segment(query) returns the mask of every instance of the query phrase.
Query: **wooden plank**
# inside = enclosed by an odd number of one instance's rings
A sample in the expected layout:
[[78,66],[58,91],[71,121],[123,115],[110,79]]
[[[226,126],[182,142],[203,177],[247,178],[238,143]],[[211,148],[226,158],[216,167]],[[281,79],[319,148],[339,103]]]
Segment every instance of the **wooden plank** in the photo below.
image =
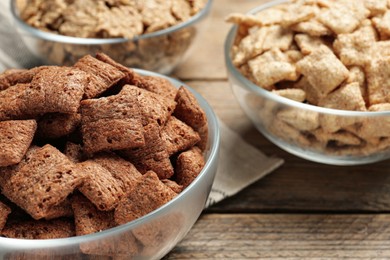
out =
[[211,208],[208,212],[299,212],[303,211],[318,212],[356,212],[360,211],[377,212],[390,212],[390,161],[359,166],[334,166],[315,163],[299,158],[284,151],[271,143],[256,130],[239,106],[230,89],[229,84],[225,81],[186,81],[191,86],[204,96],[211,105],[221,120],[227,124],[231,129],[243,136],[245,140],[258,148],[269,156],[277,156],[285,160],[285,164],[268,176],[252,185],[235,196],[220,203]]
[[390,255],[390,215],[305,215],[273,214],[269,215],[259,214],[242,215],[238,214],[233,215],[229,214],[220,215],[216,214],[204,214],[182,242],[177,245],[164,259],[246,259],[253,258],[257,259],[284,258],[292,259],[313,258],[319,259],[340,258],[364,259],[373,258],[389,259]]
[[204,28],[201,32],[200,36],[194,44],[194,47],[189,54],[186,60],[178,67],[174,73],[177,77],[188,79],[197,79],[201,78],[205,79],[210,78],[216,79],[226,78],[226,72],[223,53],[224,47],[224,42],[228,32],[232,25],[225,22],[225,18],[230,14],[234,12],[244,13],[263,3],[268,2],[268,0],[249,1],[225,0],[214,0],[213,2],[212,9],[206,21]]

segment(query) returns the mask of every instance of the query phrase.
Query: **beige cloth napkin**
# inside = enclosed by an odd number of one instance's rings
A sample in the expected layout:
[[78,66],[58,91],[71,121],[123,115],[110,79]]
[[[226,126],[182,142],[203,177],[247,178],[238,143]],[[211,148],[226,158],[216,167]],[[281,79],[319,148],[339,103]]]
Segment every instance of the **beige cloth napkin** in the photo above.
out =
[[[266,156],[259,150],[245,142],[241,137],[231,130],[224,124],[220,121],[221,131],[221,141],[220,160],[214,184],[206,205],[208,207],[222,200],[235,194],[244,188],[268,174],[282,164],[283,160],[276,158],[270,158]],[[9,5],[9,1],[0,1],[0,73],[7,68],[29,68],[40,65],[38,60],[28,50],[21,39],[15,31],[15,26],[11,18]]]

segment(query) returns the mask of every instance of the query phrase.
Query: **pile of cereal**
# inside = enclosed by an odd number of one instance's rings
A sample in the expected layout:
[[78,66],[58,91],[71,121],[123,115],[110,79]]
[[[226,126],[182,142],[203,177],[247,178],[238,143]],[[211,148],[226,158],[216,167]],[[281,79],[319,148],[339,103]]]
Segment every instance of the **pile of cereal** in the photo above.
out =
[[[207,120],[205,114],[190,91],[183,86],[177,89],[167,79],[151,76],[142,76],[116,62],[101,52],[95,58],[87,55],[71,67],[44,66],[26,70],[9,70],[0,75],[0,187],[3,195],[0,199],[0,234],[6,237],[36,239],[59,238],[93,233],[132,221],[158,208],[173,198],[191,183],[204,166],[203,152],[206,148],[208,135]],[[139,247],[146,235],[141,232],[133,237]]]
[[[387,0],[295,0],[274,6],[251,15],[231,14],[226,20],[238,24],[238,31],[231,52],[233,63],[243,75],[257,85],[276,94],[301,102],[323,107],[342,110],[365,111],[381,111],[390,110],[390,30],[390,5]],[[382,118],[369,118],[363,119],[319,114],[315,112],[267,107],[263,105],[259,116],[265,120],[266,127],[276,135],[289,141],[293,140],[304,146],[310,146],[341,155],[368,154],[382,150],[390,146],[390,125]]]

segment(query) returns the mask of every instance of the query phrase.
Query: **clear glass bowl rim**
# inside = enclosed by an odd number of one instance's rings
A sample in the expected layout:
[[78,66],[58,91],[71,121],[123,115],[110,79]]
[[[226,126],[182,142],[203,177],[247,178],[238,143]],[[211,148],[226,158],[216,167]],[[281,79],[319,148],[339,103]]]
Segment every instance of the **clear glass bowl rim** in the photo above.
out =
[[108,237],[114,236],[133,229],[152,220],[157,216],[161,216],[171,211],[171,208],[175,206],[176,202],[182,199],[205,177],[213,167],[213,164],[218,161],[218,154],[220,143],[220,133],[218,120],[216,115],[211,107],[205,99],[197,92],[189,86],[178,80],[155,72],[134,68],[133,70],[141,75],[152,76],[156,76],[168,79],[176,86],[184,86],[192,92],[201,106],[204,110],[207,116],[208,120],[209,129],[214,129],[214,131],[209,133],[210,137],[214,142],[211,144],[208,158],[202,170],[191,184],[173,199],[159,208],[135,220],[125,224],[96,233],[80,236],[76,236],[67,238],[49,239],[20,239],[0,237],[0,245],[15,249],[16,250],[27,249],[31,250],[36,249],[47,249],[61,247],[75,246],[81,243],[91,242]]
[[66,36],[43,31],[35,28],[29,25],[22,20],[19,15],[16,6],[16,0],[10,0],[11,2],[10,7],[12,15],[18,26],[27,32],[36,37],[41,39],[50,41],[70,44],[89,45],[112,44],[129,42],[133,42],[154,37],[166,35],[182,29],[186,27],[190,26],[201,20],[205,18],[210,11],[212,4],[213,0],[208,0],[204,8],[194,15],[188,20],[165,29],[150,33],[140,35],[130,39],[128,38],[86,38]]
[[[233,44],[234,40],[238,27],[237,25],[233,25],[229,31],[226,38],[224,48],[225,63],[228,70],[233,77],[240,82],[241,86],[261,97],[283,104],[287,106],[298,108],[305,110],[318,112],[324,114],[343,116],[350,117],[371,117],[390,116],[390,111],[355,111],[341,110],[321,107],[292,100],[278,95],[266,90],[259,86],[255,84],[242,75],[233,64],[230,55],[230,51]],[[275,0],[270,2],[260,5],[250,10],[245,14],[254,14],[266,9],[274,6],[280,4],[285,3],[290,1],[286,0]]]

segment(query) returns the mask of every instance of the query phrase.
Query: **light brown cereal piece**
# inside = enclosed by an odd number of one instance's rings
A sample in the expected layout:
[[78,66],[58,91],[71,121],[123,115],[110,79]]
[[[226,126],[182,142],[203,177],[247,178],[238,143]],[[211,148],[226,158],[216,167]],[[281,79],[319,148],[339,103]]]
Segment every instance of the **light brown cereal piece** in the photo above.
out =
[[370,23],[361,27],[352,33],[348,34],[339,34],[334,42],[333,46],[335,52],[340,58],[344,65],[349,66],[353,65],[364,66],[370,58],[368,54],[372,45],[376,42],[377,38],[377,33]]
[[297,129],[293,127],[281,120],[275,118],[268,127],[268,130],[274,135],[285,141],[292,142],[299,144],[299,145],[308,146],[311,144],[310,140]]
[[276,115],[276,117],[288,124],[301,131],[311,131],[317,129],[320,125],[319,120],[319,116],[317,112],[302,110],[287,109],[279,111]]
[[288,50],[292,44],[293,40],[293,34],[291,30],[281,27],[283,26],[277,25],[272,25],[274,26],[270,26],[267,33],[262,47],[264,51],[270,50],[272,48],[277,48],[283,51]]
[[303,58],[304,56],[301,51],[297,50],[288,50],[283,53],[285,53],[287,58],[290,63],[294,64]]
[[325,145],[329,145],[331,143],[334,145],[339,146],[350,145],[354,146],[358,146],[362,144],[362,140],[358,137],[350,132],[341,130],[337,132],[333,133],[329,133],[324,130],[324,129],[320,128],[312,132],[318,141],[319,141]]
[[370,16],[377,16],[386,12],[387,8],[387,0],[364,0],[364,4],[366,8],[370,11]]
[[272,90],[272,92],[278,95],[295,101],[300,102],[304,102],[306,99],[306,93],[304,90],[300,89],[296,89],[288,88],[289,89]]
[[249,27],[256,26],[267,26],[276,24],[280,24],[286,12],[284,10],[272,8],[270,9],[266,9],[261,11],[261,12],[254,14],[247,14],[235,13],[229,14],[227,18],[225,20],[228,22],[243,25]]
[[83,172],[86,177],[82,186],[78,187],[78,190],[85,196],[100,210],[105,211],[109,211],[115,208],[119,201],[124,196],[124,192],[119,181],[105,168],[99,164],[93,161],[89,160],[78,164],[79,169]]
[[98,96],[111,87],[126,76],[125,74],[116,68],[107,63],[101,61],[89,55],[87,55],[75,62],[74,67],[79,69],[89,74],[90,76],[90,80],[89,84],[85,87],[85,91],[84,96],[87,98],[93,98]]
[[369,104],[372,105],[380,103],[386,103],[390,102],[390,94],[389,96],[390,90],[390,57],[386,56],[382,56],[384,57],[379,57],[371,60],[366,68],[366,72],[368,91],[369,100]]
[[51,145],[47,144],[44,147],[32,150],[26,162],[9,178],[2,181],[2,193],[13,202],[22,208],[35,219],[41,219],[51,214],[51,208],[63,202],[74,189],[83,183],[85,176],[67,157]]
[[377,30],[380,32],[381,36],[389,36],[390,34],[390,10],[387,10],[383,16],[379,18],[380,17],[376,17],[372,19],[373,22]]
[[178,0],[173,0],[172,3],[171,10],[172,14],[176,19],[177,21],[182,22],[188,20],[191,16],[191,7],[190,2]]
[[170,178],[174,173],[173,167],[170,161],[165,141],[161,137],[161,132],[160,128],[157,123],[151,123],[144,127],[145,129],[145,145],[138,148],[122,150],[121,153],[125,158],[132,162],[141,173],[144,173],[150,170],[154,171],[161,179]]
[[316,19],[313,18],[313,19],[295,24],[290,27],[293,31],[306,34],[314,37],[327,36],[332,34],[332,32],[329,28],[325,26]]
[[290,5],[287,10],[286,14],[284,14],[282,20],[280,24],[285,27],[289,27],[293,25],[298,23],[307,21],[315,17],[318,12],[319,12],[319,8],[317,6],[311,5],[290,4]]
[[115,215],[115,222],[120,225],[129,222],[147,214],[158,208],[174,198],[177,194],[159,180],[158,175],[150,170],[143,175],[141,179],[138,183],[136,188],[126,197],[120,201],[119,205],[116,207],[114,217]]
[[341,1],[337,2],[333,2],[330,8],[324,9],[318,16],[318,20],[326,26],[330,28],[335,34],[348,33],[352,32],[359,26],[360,22],[364,19],[369,15],[369,11],[365,8],[362,2],[358,1],[351,2],[349,5],[347,1]]
[[170,156],[176,153],[187,149],[193,146],[200,141],[200,135],[189,126],[183,122],[177,119],[176,117],[172,116],[165,125],[162,130],[161,136],[164,141],[166,145],[167,151]]
[[321,114],[319,117],[321,127],[327,132],[330,133],[334,133],[340,130],[341,129],[348,129],[348,127],[352,126],[352,125],[360,123],[360,120],[356,118],[352,117],[328,114]]
[[129,83],[134,85],[140,88],[144,89],[171,99],[174,99],[177,93],[177,89],[169,80],[162,77],[148,76],[142,76],[135,73],[133,78]]
[[306,97],[306,99],[309,103],[314,105],[318,105],[319,102],[321,98],[320,99],[321,94],[319,90],[311,85],[308,80],[307,77],[303,76],[304,77],[301,77],[299,81],[298,81],[294,84],[294,88],[298,89],[302,89],[305,93]]
[[333,92],[328,95],[320,101],[319,106],[328,108],[344,110],[359,111],[367,111],[366,106],[360,90],[359,82],[353,82],[342,86]]
[[201,140],[196,145],[205,151],[207,145],[208,139],[208,131],[207,118],[205,113],[201,107],[193,94],[186,88],[182,86],[179,89],[175,99],[177,105],[174,111],[173,115],[177,118],[193,128],[193,129],[199,133]]
[[81,116],[79,113],[67,114],[51,113],[46,114],[38,120],[37,136],[42,138],[46,138],[53,139],[62,137],[70,134],[76,130],[79,125],[81,121]]
[[194,179],[198,176],[205,164],[204,158],[200,149],[196,147],[191,148],[191,149],[181,153],[178,157],[176,163],[175,169],[176,175],[176,182],[184,187],[183,189],[190,185]]
[[255,80],[255,83],[264,88],[269,90],[272,89],[273,85],[283,80],[295,80],[298,78],[298,74],[296,72],[295,66],[288,62],[287,58],[278,48],[274,48],[261,55],[249,61],[248,64],[251,71]]
[[130,192],[135,186],[137,181],[142,175],[131,162],[125,160],[119,156],[113,153],[102,153],[94,156],[92,160],[100,165],[110,172],[115,179],[119,182],[122,189],[126,194]]
[[301,60],[296,64],[298,72],[302,73],[307,79],[311,86],[316,89],[320,97],[326,96],[344,81],[348,77],[349,73],[348,69],[345,67],[329,48],[321,46],[310,54]]
[[139,8],[143,23],[146,29],[145,31],[146,33],[157,31],[169,27],[175,23],[175,19],[170,10],[171,8],[171,3],[167,1],[142,1],[142,3],[138,3],[138,8]]
[[0,121],[0,167],[8,166],[19,163],[22,159],[30,146],[37,128],[37,124],[35,120],[18,120],[14,121]]
[[30,220],[19,222],[15,222],[7,223],[1,233],[1,235],[8,238],[31,239],[48,239],[65,238],[75,236],[75,231],[73,222],[67,219],[54,219],[52,220]]
[[181,185],[174,181],[169,179],[164,179],[162,180],[161,180],[164,184],[175,192],[175,193],[179,194],[183,189],[183,185]]
[[377,59],[382,57],[385,56],[390,56],[390,41],[378,41],[374,43],[373,43],[371,47],[369,52],[370,58],[369,60]]
[[350,68],[349,69],[349,76],[346,81],[347,84],[355,82],[359,83],[361,93],[366,104],[368,104],[368,96],[367,89],[366,76],[363,68],[359,66],[354,66]]
[[[363,138],[372,140],[374,138],[389,137],[390,135],[390,120],[384,116],[379,116],[377,117],[373,116],[371,117],[367,117],[362,124],[360,128],[358,128],[357,133],[357,134]],[[370,106],[368,110],[374,112],[386,111],[390,111],[390,103],[379,103],[381,104],[377,104]]]
[[5,225],[9,214],[11,213],[11,208],[7,206],[7,205],[0,201],[0,232],[1,232]]
[[83,149],[82,145],[71,142],[68,141],[65,145],[64,152],[64,153],[72,162],[77,163],[83,161],[85,158],[86,157],[83,151]]
[[102,211],[96,208],[94,204],[84,196],[78,193],[71,196],[71,205],[74,213],[75,229],[77,236],[85,235],[102,231],[116,226],[114,219],[114,211]]
[[313,37],[309,35],[305,34],[296,34],[294,37],[295,41],[297,44],[302,53],[302,54],[306,55],[310,54],[321,47],[322,46],[326,46],[326,44],[324,40],[322,38],[318,37]]
[[106,150],[116,150],[143,146],[145,144],[144,135],[142,124],[143,117],[142,117],[137,97],[133,92],[129,85],[125,85],[119,94],[112,96],[95,99],[82,100],[81,105],[81,114],[82,118],[81,129],[83,136],[84,147],[86,152],[90,154]]

